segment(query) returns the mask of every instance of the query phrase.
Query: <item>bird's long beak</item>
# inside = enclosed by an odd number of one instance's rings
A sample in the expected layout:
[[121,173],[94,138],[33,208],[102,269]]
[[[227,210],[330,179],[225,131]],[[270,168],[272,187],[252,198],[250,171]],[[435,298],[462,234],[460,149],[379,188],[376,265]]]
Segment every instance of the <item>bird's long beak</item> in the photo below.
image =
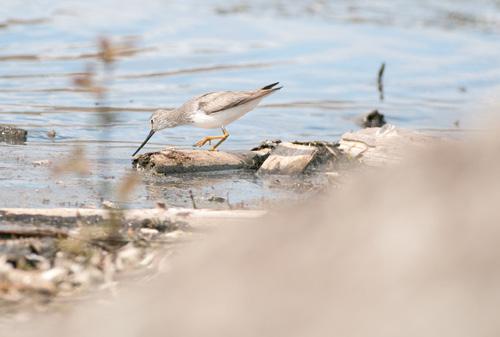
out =
[[144,146],[154,134],[156,132],[153,130],[152,129],[144,141],[140,146],[134,153],[132,156],[135,156]]

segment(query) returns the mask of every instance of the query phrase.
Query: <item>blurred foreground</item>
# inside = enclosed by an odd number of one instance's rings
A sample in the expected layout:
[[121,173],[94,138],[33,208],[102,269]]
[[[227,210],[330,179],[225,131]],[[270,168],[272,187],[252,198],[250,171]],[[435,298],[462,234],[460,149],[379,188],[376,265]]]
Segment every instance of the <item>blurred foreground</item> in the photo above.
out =
[[500,197],[499,160],[500,141],[486,137],[432,149],[397,167],[374,170],[356,178],[353,183],[320,200],[312,200],[300,209],[283,209],[261,221],[222,227],[204,240],[188,247],[180,255],[168,260],[164,275],[123,290],[109,305],[92,301],[67,312],[45,316],[6,331],[12,336],[230,336],[404,336],[496,336],[500,331],[497,312],[500,301],[500,271],[496,270],[499,259],[500,215],[496,206]]

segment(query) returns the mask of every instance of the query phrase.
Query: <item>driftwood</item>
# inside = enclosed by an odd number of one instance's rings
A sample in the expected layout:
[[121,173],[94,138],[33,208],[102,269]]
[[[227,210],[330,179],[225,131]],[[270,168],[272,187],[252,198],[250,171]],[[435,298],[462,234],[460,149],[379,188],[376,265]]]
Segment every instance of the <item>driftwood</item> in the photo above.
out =
[[144,169],[163,174],[174,173],[200,172],[239,169],[257,169],[269,154],[269,150],[238,152],[206,151],[207,150],[186,150],[166,149],[161,151],[143,154],[134,159],[132,164],[137,169]]
[[422,147],[428,147],[438,142],[442,138],[410,130],[398,128],[393,125],[388,124],[381,128],[369,128],[342,135],[339,145],[339,149],[343,154],[356,159],[361,163],[370,166],[382,166],[399,162],[406,156],[417,148]]
[[4,142],[12,144],[20,144],[26,142],[27,138],[27,131],[25,130],[9,126],[4,125],[0,125],[0,142]]
[[183,150],[167,149],[159,152],[147,153],[139,156],[133,160],[133,165],[136,169],[150,171],[161,174],[199,172],[244,169],[253,170],[265,174],[282,174],[287,175],[298,174],[318,168],[319,164],[331,163],[341,155],[333,143],[321,142],[293,142],[268,141],[250,151],[234,152],[215,152],[203,150]]
[[181,150],[167,149],[159,152],[147,153],[139,156],[133,160],[134,168],[141,170],[147,170],[161,174],[246,169],[256,170],[263,174],[275,174],[292,175],[320,170],[341,169],[345,163],[350,163],[353,158],[361,163],[372,166],[378,166],[398,162],[407,154],[412,152],[415,146],[428,146],[436,142],[439,137],[397,127],[387,124],[382,127],[370,127],[386,123],[384,116],[376,111],[366,115],[362,122],[368,128],[344,134],[338,143],[318,142],[293,142],[267,141],[251,151],[241,152],[212,152],[204,150]]
[[[12,221],[16,219],[24,219],[29,218],[32,222],[39,223],[44,223],[49,219],[55,222],[57,218],[63,224],[82,222],[96,223],[97,219],[107,219],[114,214],[118,214],[121,220],[130,224],[134,224],[142,226],[150,224],[173,223],[179,222],[187,225],[190,227],[201,227],[230,222],[240,219],[249,219],[262,216],[267,212],[252,210],[220,210],[198,209],[175,208],[135,209],[125,210],[113,214],[116,210],[77,208],[62,208],[42,209],[20,208],[0,208],[0,233],[2,226],[2,218]],[[13,235],[18,232],[22,236],[27,236],[27,232],[31,231],[34,237],[43,235],[43,228],[38,231],[34,228],[30,229],[23,233],[18,227],[15,226]],[[47,236],[65,236],[66,231],[52,229],[47,230]],[[10,224],[4,230],[4,236],[12,225]]]

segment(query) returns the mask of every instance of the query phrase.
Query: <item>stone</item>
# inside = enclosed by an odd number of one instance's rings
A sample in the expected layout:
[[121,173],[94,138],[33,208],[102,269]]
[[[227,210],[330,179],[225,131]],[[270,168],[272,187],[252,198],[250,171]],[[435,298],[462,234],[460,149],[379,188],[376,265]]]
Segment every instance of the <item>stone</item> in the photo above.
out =
[[364,128],[381,127],[385,125],[386,123],[385,116],[377,110],[374,110],[356,119],[356,124]]
[[407,129],[402,129],[390,124],[380,128],[367,128],[353,133],[349,132],[342,135],[339,145],[339,149],[343,154],[368,166],[380,167],[389,164],[399,163],[402,159],[417,148],[427,148],[443,139],[439,137]]
[[11,144],[21,144],[27,141],[27,132],[26,130],[10,126],[4,125],[0,125],[0,142],[5,142]]

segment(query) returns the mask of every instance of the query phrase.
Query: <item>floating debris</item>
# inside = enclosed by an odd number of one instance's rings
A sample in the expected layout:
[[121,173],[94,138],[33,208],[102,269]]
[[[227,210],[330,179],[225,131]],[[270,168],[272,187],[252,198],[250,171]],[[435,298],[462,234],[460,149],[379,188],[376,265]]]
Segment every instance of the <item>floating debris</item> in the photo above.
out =
[[258,151],[266,149],[273,149],[281,143],[281,140],[265,140],[258,146],[251,149],[251,151]]
[[224,203],[226,202],[226,198],[218,196],[212,196],[208,198],[208,200],[209,202]]

